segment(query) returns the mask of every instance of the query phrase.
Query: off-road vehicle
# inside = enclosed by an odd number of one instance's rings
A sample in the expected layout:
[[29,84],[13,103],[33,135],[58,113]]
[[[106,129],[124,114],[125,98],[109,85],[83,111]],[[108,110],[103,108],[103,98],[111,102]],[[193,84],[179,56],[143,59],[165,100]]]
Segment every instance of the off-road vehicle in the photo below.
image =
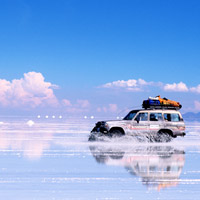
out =
[[131,135],[139,137],[144,136],[151,141],[165,141],[167,142],[174,138],[178,136],[185,136],[185,125],[181,114],[178,110],[174,109],[155,109],[148,108],[150,109],[131,110],[122,120],[106,121],[101,121],[97,122],[95,127],[92,130],[90,135],[89,140],[93,140],[99,136],[106,135],[110,137],[116,136]]

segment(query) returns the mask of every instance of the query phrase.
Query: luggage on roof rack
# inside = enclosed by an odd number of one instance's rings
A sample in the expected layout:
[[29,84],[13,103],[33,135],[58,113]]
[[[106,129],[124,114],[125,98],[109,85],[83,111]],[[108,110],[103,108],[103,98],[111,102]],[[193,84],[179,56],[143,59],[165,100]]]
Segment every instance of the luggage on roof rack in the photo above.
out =
[[162,98],[159,96],[155,97],[156,98],[152,97],[149,97],[148,100],[144,100],[142,106],[143,108],[148,109],[148,108],[155,109],[174,109],[179,110],[182,106],[179,102],[167,99],[168,98]]

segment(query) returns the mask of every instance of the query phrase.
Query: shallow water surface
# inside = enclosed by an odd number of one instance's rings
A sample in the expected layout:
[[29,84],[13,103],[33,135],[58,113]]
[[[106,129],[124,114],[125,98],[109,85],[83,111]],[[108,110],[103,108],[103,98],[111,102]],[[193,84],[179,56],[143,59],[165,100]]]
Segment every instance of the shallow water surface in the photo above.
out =
[[89,133],[96,120],[82,119],[45,120],[33,119],[34,124],[27,123],[28,119],[1,119],[0,128],[0,156],[1,160],[0,175],[0,199],[14,199],[27,200],[40,199],[102,199],[164,199],[199,200],[200,194],[200,124],[196,123],[187,123],[187,136],[174,139],[171,143],[139,143],[133,138],[127,137],[116,139],[93,142],[88,142]]

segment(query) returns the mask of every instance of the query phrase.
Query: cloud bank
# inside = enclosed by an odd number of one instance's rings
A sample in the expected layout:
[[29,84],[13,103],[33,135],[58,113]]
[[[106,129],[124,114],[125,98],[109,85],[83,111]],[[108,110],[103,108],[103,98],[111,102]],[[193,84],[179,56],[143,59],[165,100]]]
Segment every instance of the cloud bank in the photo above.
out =
[[79,99],[73,104],[70,100],[66,99],[59,100],[54,93],[54,89],[58,89],[58,86],[53,84],[49,82],[46,82],[44,77],[41,73],[35,72],[24,73],[24,76],[20,79],[16,79],[9,81],[4,79],[0,79],[0,106],[8,108],[18,108],[22,109],[31,110],[38,107],[43,109],[44,107],[48,108],[50,107],[54,109],[61,110],[67,112],[73,113],[84,112],[88,112],[90,107],[90,102],[85,99]]
[[[35,108],[50,108],[50,107],[54,110],[65,112],[72,113],[80,113],[94,111],[108,113],[115,113],[119,110],[117,104],[109,104],[96,107],[90,104],[89,100],[80,98],[73,102],[68,99],[58,99],[54,93],[54,89],[58,89],[58,86],[46,81],[44,77],[41,73],[37,72],[29,72],[24,74],[24,76],[20,79],[16,79],[9,81],[4,79],[0,79],[0,106],[6,108],[18,108],[27,110],[31,110]],[[149,82],[142,79],[131,79],[127,80],[121,80],[110,82],[100,86],[100,88],[109,89],[117,89],[134,92],[141,92],[152,91],[152,89],[162,90],[166,92],[176,92],[195,93],[200,94],[200,84],[195,87],[191,87],[187,85],[183,82],[175,83]],[[195,109],[200,110],[200,104],[199,100],[194,102]]]
[[182,92],[188,92],[189,90],[185,83],[181,82],[180,83],[166,84],[165,84],[163,89],[165,90],[163,91],[167,91]]
[[56,106],[58,105],[58,101],[55,95],[54,94],[53,89],[57,88],[57,86],[52,84],[49,82],[45,82],[45,80],[42,74],[41,73],[33,72],[27,72],[29,73],[24,73],[24,77],[20,79],[15,79],[11,81],[8,81],[4,79],[0,79],[0,105],[5,106],[15,107],[26,106],[34,108],[34,107],[47,105],[50,106]]
[[110,104],[107,106],[99,107],[97,108],[97,112],[103,112],[108,113],[106,112],[111,113],[109,112],[114,113],[118,112],[118,108],[117,104]]
[[190,88],[190,91],[197,93],[200,93],[200,85],[198,85],[198,86]]
[[153,83],[151,82],[146,82],[145,80],[141,79],[135,80],[137,79],[130,79],[126,81],[124,80],[120,80],[108,83],[105,84],[100,87],[105,88],[124,88],[131,91],[142,91],[144,86],[150,85]]
[[72,104],[70,100],[66,99],[63,99],[62,102],[63,109],[67,112],[73,113],[88,112],[90,107],[90,102],[87,100],[78,99],[76,102],[77,103]]
[[200,83],[198,86],[194,87],[190,87],[186,85],[186,84],[182,82],[176,83],[168,83],[156,82],[150,81],[152,82],[148,82],[142,79],[137,79],[139,80],[134,79],[133,79],[126,80],[120,80],[107,83],[99,87],[101,88],[120,89],[120,88],[126,90],[135,92],[144,91],[145,91],[151,87],[157,87],[157,88],[167,92],[191,92],[200,93]]

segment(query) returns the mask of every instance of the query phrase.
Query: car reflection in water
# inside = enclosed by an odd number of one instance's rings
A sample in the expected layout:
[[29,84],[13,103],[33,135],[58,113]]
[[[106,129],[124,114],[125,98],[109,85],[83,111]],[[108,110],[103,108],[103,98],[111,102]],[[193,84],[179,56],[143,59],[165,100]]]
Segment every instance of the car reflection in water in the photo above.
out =
[[129,173],[136,176],[141,177],[143,184],[150,188],[159,190],[163,188],[174,186],[178,185],[178,180],[182,171],[185,161],[185,154],[183,150],[178,150],[171,146],[146,146],[126,147],[122,148],[122,147],[98,145],[91,145],[90,148],[92,154],[98,163],[103,163],[107,165],[116,165],[125,167]]

